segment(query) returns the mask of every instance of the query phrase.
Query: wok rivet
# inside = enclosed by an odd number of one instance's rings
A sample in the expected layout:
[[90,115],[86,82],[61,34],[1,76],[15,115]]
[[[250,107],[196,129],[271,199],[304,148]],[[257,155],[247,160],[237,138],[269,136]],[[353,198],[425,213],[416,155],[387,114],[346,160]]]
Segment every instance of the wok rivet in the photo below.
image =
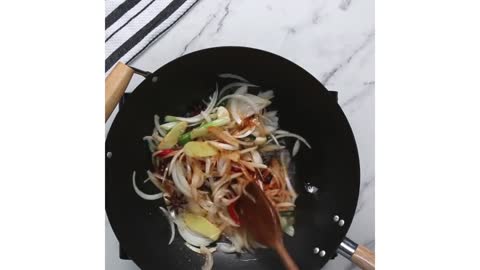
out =
[[339,221],[338,224],[341,228],[344,224],[345,223],[343,219]]
[[107,154],[106,155],[108,159],[109,157],[109,160],[112,156],[112,152],[107,152]]
[[337,215],[336,214],[333,218],[334,223],[335,222],[338,222],[340,219],[341,218]]
[[152,77],[152,82],[155,83],[158,81],[158,77],[157,76],[153,76],[155,77]]
[[320,251],[319,255],[320,257],[324,257],[326,254],[325,250],[321,250],[323,251]]
[[320,251],[318,247],[316,247],[313,249],[313,253],[316,254],[320,253],[318,252]]

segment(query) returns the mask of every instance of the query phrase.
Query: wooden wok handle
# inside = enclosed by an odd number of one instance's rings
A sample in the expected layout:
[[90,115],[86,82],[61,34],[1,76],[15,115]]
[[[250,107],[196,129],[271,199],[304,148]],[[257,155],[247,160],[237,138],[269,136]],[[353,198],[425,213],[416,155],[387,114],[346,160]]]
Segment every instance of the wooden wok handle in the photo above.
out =
[[364,270],[374,270],[375,268],[375,256],[374,252],[373,252],[366,247],[362,245],[358,245],[358,246],[352,256],[351,259],[352,262],[359,267]]
[[107,77],[105,81],[105,122],[107,121],[113,111],[123,95],[133,75],[134,70],[128,66],[120,62],[118,62],[111,72]]

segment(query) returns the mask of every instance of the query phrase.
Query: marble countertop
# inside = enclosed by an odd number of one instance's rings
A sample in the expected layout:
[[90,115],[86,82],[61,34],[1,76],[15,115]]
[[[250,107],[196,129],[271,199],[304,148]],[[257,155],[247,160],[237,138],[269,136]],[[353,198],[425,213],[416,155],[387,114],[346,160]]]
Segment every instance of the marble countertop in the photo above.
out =
[[[168,62],[186,53],[209,47],[232,45],[254,47],[275,53],[295,62],[311,73],[329,89],[338,91],[339,103],[348,118],[355,135],[360,156],[361,174],[360,195],[355,217],[348,234],[349,238],[372,249],[375,249],[375,213],[374,209],[375,185],[375,134],[374,129],[375,93],[374,60],[375,42],[374,0],[300,0],[296,1],[286,0],[201,0],[176,24],[163,36],[150,46],[131,64],[140,69],[153,71]],[[118,256],[118,243],[106,219],[106,270],[130,270],[139,269],[130,261],[120,260]],[[354,269],[353,265],[339,255],[335,260],[331,260],[323,269]],[[127,91],[131,91],[141,82],[141,78],[135,75]],[[111,125],[108,121],[106,131]]]

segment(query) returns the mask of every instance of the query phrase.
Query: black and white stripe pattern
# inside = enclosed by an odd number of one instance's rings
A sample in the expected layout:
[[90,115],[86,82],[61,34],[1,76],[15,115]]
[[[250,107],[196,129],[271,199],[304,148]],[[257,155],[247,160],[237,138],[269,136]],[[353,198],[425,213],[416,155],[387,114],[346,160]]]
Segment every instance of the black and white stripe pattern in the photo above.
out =
[[162,34],[199,0],[106,0],[105,5],[105,72],[108,72],[119,60],[127,64],[132,60],[148,46],[152,42]]

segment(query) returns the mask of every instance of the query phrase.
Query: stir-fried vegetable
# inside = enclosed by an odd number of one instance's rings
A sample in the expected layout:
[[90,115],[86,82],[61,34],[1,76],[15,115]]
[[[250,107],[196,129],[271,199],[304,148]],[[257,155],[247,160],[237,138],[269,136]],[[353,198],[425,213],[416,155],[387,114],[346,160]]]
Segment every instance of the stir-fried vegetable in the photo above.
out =
[[221,230],[216,226],[210,222],[205,218],[199,215],[197,215],[186,212],[182,216],[187,227],[191,230],[201,235],[209,238],[214,241],[218,239],[221,233]]
[[192,141],[185,144],[184,149],[186,155],[190,157],[197,157],[195,158],[204,157],[208,157],[217,155],[218,151],[218,150],[206,142]]
[[157,147],[158,150],[162,150],[171,148],[177,144],[179,138],[185,131],[188,125],[186,122],[179,122],[167,133],[165,137],[160,143]]
[[199,113],[191,117],[165,116],[166,123],[160,123],[161,118],[155,114],[153,135],[143,137],[152,153],[153,169],[147,171],[148,177],[144,183],[157,188],[160,192],[153,194],[144,193],[137,185],[134,171],[132,179],[133,189],[144,200],[164,200],[166,207],[159,208],[168,220],[171,228],[170,245],[175,237],[175,226],[189,249],[206,256],[206,261],[202,269],[211,269],[213,265],[212,253],[218,249],[211,245],[223,236],[225,241],[216,246],[223,252],[245,252],[261,246],[252,239],[241,228],[241,221],[235,208],[236,202],[241,196],[253,197],[244,190],[248,183],[253,182],[257,183],[278,212],[283,231],[290,236],[294,236],[294,213],[297,194],[288,173],[288,168],[290,161],[290,152],[285,150],[285,141],[294,143],[291,152],[293,157],[300,152],[301,143],[311,148],[310,144],[300,135],[279,129],[279,117],[277,111],[269,111],[268,107],[274,97],[273,90],[258,92],[259,87],[236,75],[224,73],[221,77],[226,80],[237,80],[222,87],[220,94],[216,89]]

